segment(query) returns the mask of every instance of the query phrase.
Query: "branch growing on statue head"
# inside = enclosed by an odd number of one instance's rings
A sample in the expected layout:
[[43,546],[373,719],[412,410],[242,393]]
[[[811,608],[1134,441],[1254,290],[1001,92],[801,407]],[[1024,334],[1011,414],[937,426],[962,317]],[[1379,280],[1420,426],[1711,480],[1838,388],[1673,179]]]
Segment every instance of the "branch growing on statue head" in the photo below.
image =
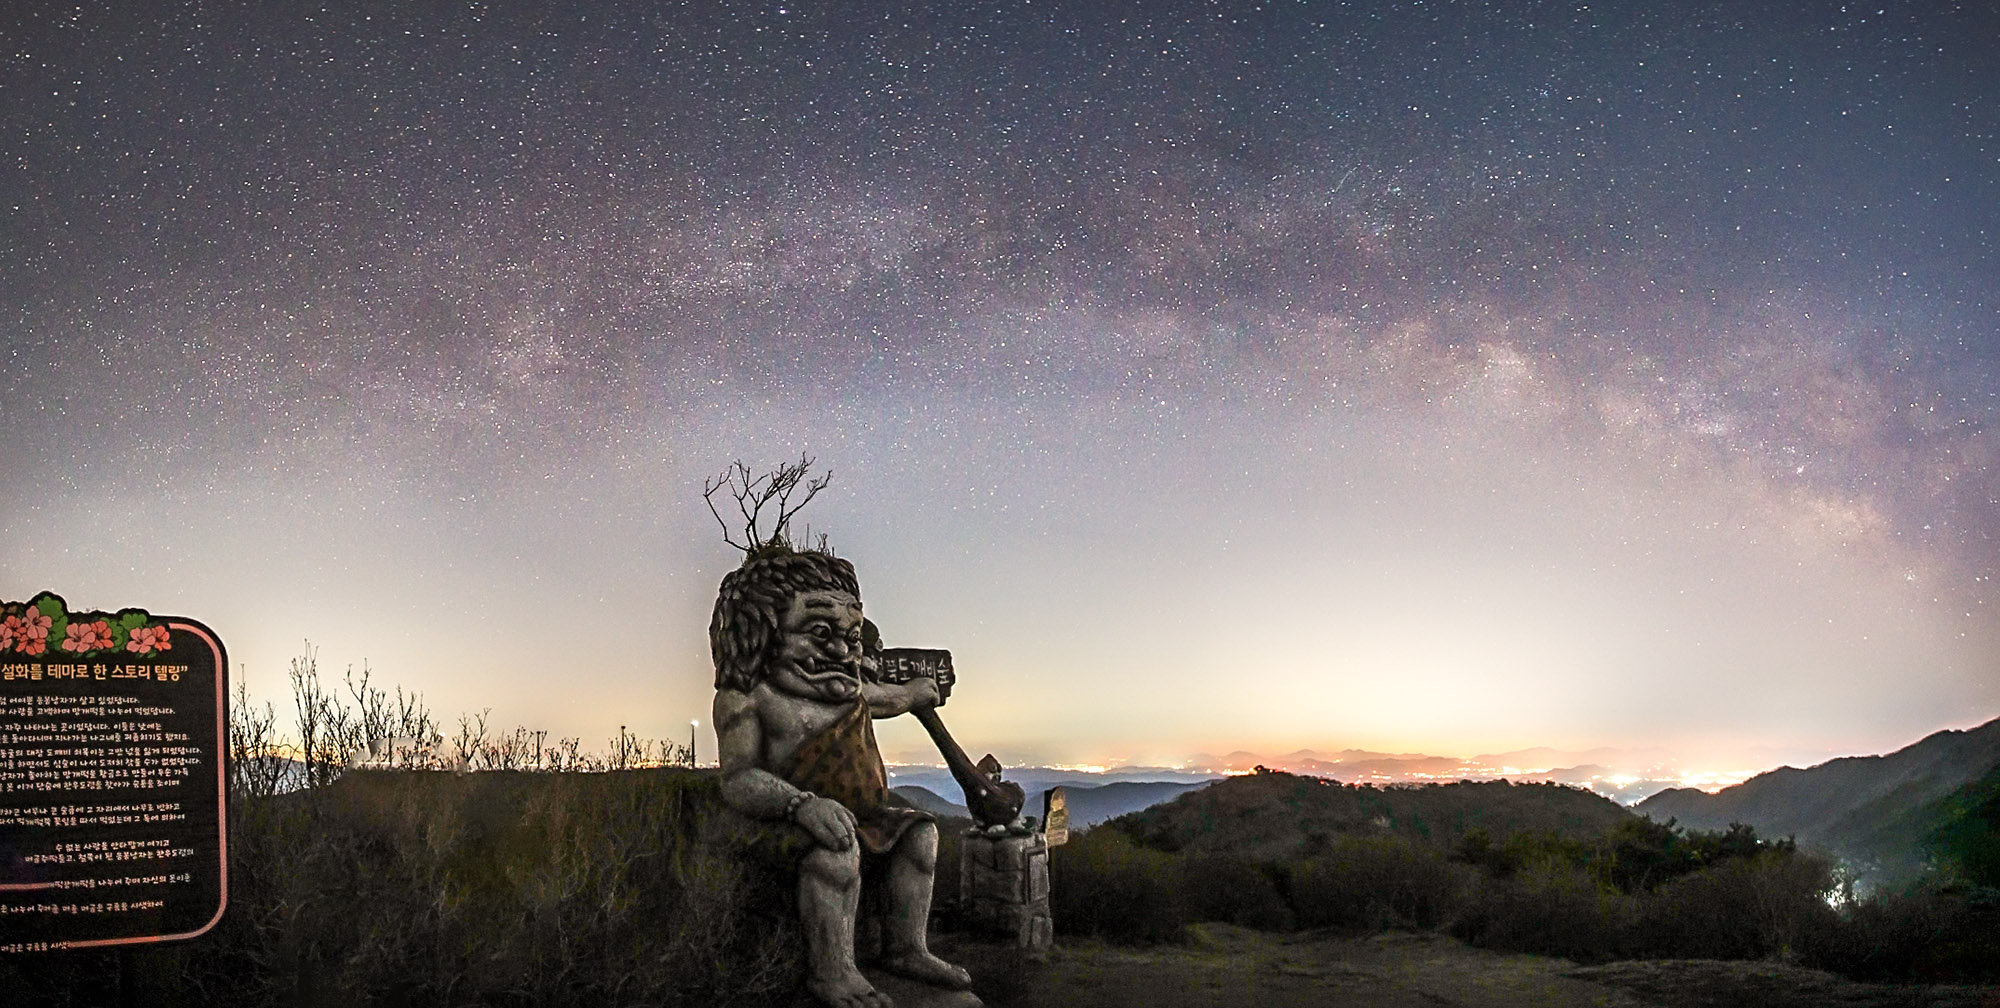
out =
[[[787,533],[790,520],[830,483],[831,472],[814,479],[808,479],[814,460],[802,454],[799,462],[782,464],[772,472],[756,475],[740,460],[733,462],[719,477],[704,481],[704,501],[722,528],[724,542],[748,554],[767,547],[791,545]],[[723,518],[714,502],[716,493],[729,489],[742,520],[742,542],[732,534],[731,522]],[[777,513],[769,534],[760,529],[760,519],[767,517],[766,508],[775,506]],[[802,493],[795,504],[792,499]]]

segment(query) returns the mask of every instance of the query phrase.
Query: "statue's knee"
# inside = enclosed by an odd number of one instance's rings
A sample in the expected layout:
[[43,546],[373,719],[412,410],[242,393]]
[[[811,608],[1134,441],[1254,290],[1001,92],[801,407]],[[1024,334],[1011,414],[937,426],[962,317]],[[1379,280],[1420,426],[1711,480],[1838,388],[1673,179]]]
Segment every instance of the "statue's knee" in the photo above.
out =
[[800,871],[814,879],[824,883],[843,887],[860,883],[860,857],[858,844],[850,844],[846,850],[839,851],[817,846],[803,858]]
[[934,871],[938,856],[939,840],[935,824],[930,822],[919,822],[906,832],[900,844],[900,852],[916,866],[926,871]]

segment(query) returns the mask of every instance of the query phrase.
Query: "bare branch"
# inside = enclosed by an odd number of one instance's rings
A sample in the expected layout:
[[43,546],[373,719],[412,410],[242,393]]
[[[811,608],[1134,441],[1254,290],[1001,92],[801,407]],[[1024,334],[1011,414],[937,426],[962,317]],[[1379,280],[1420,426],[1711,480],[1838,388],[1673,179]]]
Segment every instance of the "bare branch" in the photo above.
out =
[[[731,485],[730,479],[732,475],[732,471],[726,470],[723,474],[714,481],[705,480],[703,497],[712,514],[722,527],[725,543],[747,552],[751,547],[737,542],[730,536],[729,525],[723,519],[714,504],[713,497],[716,492]],[[739,505],[742,499],[738,496]]]
[[[767,546],[791,544],[789,522],[832,480],[830,471],[816,479],[809,478],[814,460],[802,454],[798,462],[782,464],[772,471],[755,476],[744,462],[737,460],[717,478],[704,481],[703,499],[722,528],[725,543],[749,553]],[[726,489],[731,493],[742,520],[742,542],[732,534],[731,523],[723,518],[714,502],[716,494]],[[761,522],[774,506],[777,514],[768,533],[762,529]]]

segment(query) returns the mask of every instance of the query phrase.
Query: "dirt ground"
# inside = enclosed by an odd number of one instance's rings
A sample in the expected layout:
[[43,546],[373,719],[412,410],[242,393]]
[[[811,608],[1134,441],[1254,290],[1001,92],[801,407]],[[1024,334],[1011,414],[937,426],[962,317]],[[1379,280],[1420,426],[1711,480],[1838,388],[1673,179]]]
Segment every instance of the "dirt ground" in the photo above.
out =
[[1585,1008],[1809,1008],[2000,1008],[2000,988],[1855,984],[1824,973],[1773,964],[1688,961],[1629,962],[1583,967],[1561,959],[1483,951],[1439,935],[1397,934],[1352,938],[1315,934],[1277,935],[1222,925],[1202,925],[1189,946],[1133,949],[1080,941],[1062,942],[1046,963],[1023,962],[1008,948],[962,939],[940,941],[939,950],[973,970],[976,993],[992,1008],[1245,1008],[1320,1008],[1348,1005],[1388,1008]]

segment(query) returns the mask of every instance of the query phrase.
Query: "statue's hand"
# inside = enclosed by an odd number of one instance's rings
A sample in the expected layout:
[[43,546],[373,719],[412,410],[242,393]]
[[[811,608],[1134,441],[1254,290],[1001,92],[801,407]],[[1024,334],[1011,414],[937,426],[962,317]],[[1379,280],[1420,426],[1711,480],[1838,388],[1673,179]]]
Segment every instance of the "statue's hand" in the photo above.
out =
[[944,700],[935,679],[920,676],[910,680],[908,685],[911,710],[929,709],[943,705]]
[[794,814],[794,821],[809,833],[819,845],[836,851],[846,851],[854,842],[856,823],[852,812],[840,803],[827,798],[816,796],[801,803]]

